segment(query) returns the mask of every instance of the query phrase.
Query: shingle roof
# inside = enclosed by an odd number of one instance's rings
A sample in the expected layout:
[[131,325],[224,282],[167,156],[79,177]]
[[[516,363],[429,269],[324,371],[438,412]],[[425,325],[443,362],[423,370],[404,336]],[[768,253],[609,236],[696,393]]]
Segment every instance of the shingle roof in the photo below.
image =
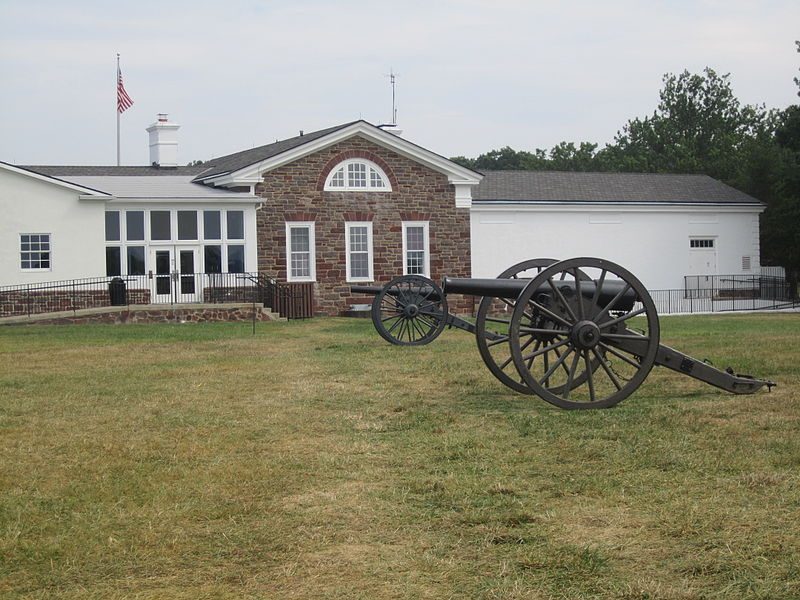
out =
[[194,176],[209,168],[206,164],[197,166],[182,166],[174,168],[143,166],[76,166],[72,165],[64,166],[43,165],[29,166],[23,166],[23,168],[45,175],[57,177],[92,176]]
[[71,176],[69,181],[94,189],[101,190],[119,199],[127,198],[134,199],[182,199],[205,200],[253,201],[256,197],[248,192],[238,192],[224,188],[217,188],[193,182],[193,177],[189,175],[177,176],[169,177],[131,176]]
[[551,172],[547,171],[487,171],[483,180],[473,191],[473,201],[546,202],[674,203],[709,204],[759,204],[758,200],[706,175],[683,175],[628,173]]
[[205,169],[196,179],[201,180],[213,176],[232,172],[267,159],[320,138],[358,122],[354,121],[317,131],[309,133],[255,148],[208,160],[203,165]]

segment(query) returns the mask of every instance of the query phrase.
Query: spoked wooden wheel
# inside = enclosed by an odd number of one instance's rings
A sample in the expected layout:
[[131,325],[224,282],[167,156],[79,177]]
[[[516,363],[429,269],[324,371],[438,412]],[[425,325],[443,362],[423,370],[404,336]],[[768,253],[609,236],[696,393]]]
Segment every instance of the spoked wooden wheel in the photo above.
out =
[[[480,303],[476,320],[476,339],[479,351],[486,365],[500,382],[520,393],[535,394],[516,370],[508,341],[511,320],[516,301],[502,298],[483,297]],[[531,279],[540,273],[547,267],[557,262],[555,259],[542,258],[523,261],[506,269],[497,278]],[[527,333],[523,335],[522,346],[538,350],[550,337],[539,334]],[[541,362],[546,370],[551,362],[559,359],[559,353],[555,351],[544,355]],[[582,367],[572,382],[572,386],[578,386],[584,381],[586,376]],[[600,365],[594,359],[591,364],[594,370]],[[584,280],[591,281],[585,274],[578,273]]]
[[[516,371],[508,342],[508,334],[515,301],[485,296],[481,299],[476,318],[476,341],[482,359],[493,375],[502,383],[518,392],[529,394],[533,393]],[[557,262],[554,258],[540,258],[523,261],[512,266],[501,273],[497,278],[530,279],[539,274],[545,268]]]
[[[514,363],[523,381],[535,393],[548,402],[565,409],[605,408],[615,405],[635,391],[644,380],[653,366],[659,343],[659,323],[654,303],[641,282],[627,270],[611,262],[595,258],[574,258],[549,266],[531,280],[517,300],[511,320],[509,345]],[[531,334],[542,340],[537,349],[527,342]],[[574,385],[582,372],[584,380],[578,385]],[[549,355],[550,359],[545,367],[544,357]],[[586,281],[581,274],[586,274],[592,281]]]
[[373,324],[380,335],[390,343],[398,345],[424,345],[434,340],[441,332],[445,326],[447,311],[446,299],[440,287],[433,281],[424,277],[412,275],[394,278],[378,293],[373,301],[371,313]]

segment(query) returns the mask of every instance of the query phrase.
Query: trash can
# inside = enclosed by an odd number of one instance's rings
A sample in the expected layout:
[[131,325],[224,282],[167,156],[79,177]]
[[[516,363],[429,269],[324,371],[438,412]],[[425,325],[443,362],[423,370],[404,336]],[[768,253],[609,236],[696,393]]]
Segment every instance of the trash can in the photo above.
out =
[[109,288],[110,302],[111,306],[123,306],[127,305],[127,295],[126,284],[124,280],[118,277],[114,277],[109,283]]

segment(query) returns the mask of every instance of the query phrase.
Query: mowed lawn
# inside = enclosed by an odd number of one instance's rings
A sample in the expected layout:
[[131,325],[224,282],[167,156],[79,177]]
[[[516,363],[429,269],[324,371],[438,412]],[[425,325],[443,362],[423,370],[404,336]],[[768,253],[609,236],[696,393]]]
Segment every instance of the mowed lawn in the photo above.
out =
[[662,318],[662,342],[702,359],[778,381],[777,389],[737,397],[664,369],[656,369],[633,396],[611,410],[567,412],[507,390],[484,367],[469,333],[448,330],[429,347],[393,348],[380,339],[368,321],[339,319],[257,324],[255,336],[249,324],[0,327],[0,598],[623,598],[627,599],[800,598],[800,313]]

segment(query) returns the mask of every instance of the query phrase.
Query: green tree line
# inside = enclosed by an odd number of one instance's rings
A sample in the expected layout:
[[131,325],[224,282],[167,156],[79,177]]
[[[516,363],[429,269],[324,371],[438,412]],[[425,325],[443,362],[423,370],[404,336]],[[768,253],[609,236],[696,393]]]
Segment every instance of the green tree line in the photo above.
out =
[[[761,219],[761,257],[764,264],[785,266],[795,284],[800,270],[800,105],[794,104],[784,109],[768,109],[764,106],[742,105],[733,93],[729,74],[719,75],[709,67],[701,73],[665,74],[659,104],[651,116],[629,120],[610,143],[601,148],[592,142],[562,142],[548,150],[518,151],[508,147],[490,151],[475,158],[453,157],[453,161],[476,170],[539,170],[707,174],[749,194],[768,205]],[[800,89],[800,77],[793,79]],[[795,42],[799,53],[800,42]]]

